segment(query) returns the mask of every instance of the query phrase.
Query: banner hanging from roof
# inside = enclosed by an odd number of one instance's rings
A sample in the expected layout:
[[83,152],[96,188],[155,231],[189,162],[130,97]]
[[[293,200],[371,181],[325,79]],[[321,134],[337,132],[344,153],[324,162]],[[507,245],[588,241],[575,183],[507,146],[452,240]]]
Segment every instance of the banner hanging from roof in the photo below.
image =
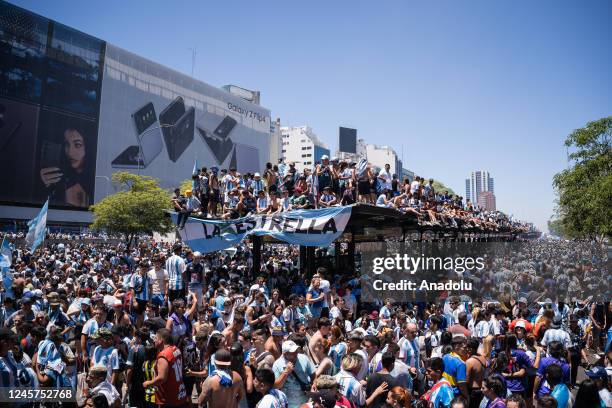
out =
[[[306,210],[297,210],[271,215],[260,214],[232,220],[218,220],[189,218],[184,228],[179,230],[180,237],[192,250],[207,253],[230,248],[238,244],[248,235],[271,236],[278,240],[297,245],[310,246],[328,246],[343,233],[351,214],[351,206]],[[177,223],[177,213],[172,213],[173,221]]]

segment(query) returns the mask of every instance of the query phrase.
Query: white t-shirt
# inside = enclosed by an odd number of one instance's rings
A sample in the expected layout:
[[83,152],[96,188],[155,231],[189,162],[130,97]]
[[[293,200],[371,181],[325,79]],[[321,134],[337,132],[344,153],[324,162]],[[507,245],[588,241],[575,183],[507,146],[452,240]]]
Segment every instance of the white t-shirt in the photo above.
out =
[[382,182],[382,188],[391,190],[392,188],[392,177],[389,171],[383,170],[382,169],[379,173],[379,177],[383,177],[385,179],[383,180],[378,179]]
[[328,299],[330,290],[330,283],[328,280],[322,279],[320,281],[320,286],[319,288],[325,295],[323,302],[323,306],[321,307],[329,307]]
[[157,270],[154,268],[148,272],[148,276],[152,283],[152,294],[160,294],[162,295],[166,293],[166,282],[168,279],[168,272],[164,269]]
[[103,381],[91,390],[91,394],[96,394],[98,393],[103,395],[106,397],[109,407],[113,405],[114,401],[120,398],[119,394],[113,385],[107,381]]

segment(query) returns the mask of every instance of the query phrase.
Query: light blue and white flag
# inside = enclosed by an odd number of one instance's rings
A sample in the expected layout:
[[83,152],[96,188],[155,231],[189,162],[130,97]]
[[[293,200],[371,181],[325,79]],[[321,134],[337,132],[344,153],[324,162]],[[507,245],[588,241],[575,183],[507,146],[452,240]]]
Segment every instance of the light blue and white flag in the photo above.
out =
[[362,177],[367,167],[367,160],[363,158],[361,158],[357,164],[356,169],[357,169],[357,173],[359,177]]
[[31,248],[31,252],[34,252],[37,247],[42,243],[45,237],[48,207],[48,199],[43,206],[41,210],[37,216],[28,222],[29,231],[26,236],[26,242]]
[[12,261],[12,252],[8,242],[5,237],[2,242],[2,244],[0,247],[0,270],[2,278],[3,285],[5,289],[5,296],[9,298],[13,298],[14,296],[12,289],[13,278],[10,272],[10,268]]
[[[195,159],[194,162],[194,166],[192,172],[192,176],[198,174],[199,174],[197,159]],[[192,191],[193,193],[196,189],[196,180],[194,179],[192,179]]]
[[[217,220],[189,218],[184,228],[179,231],[180,237],[192,250],[207,253],[226,249],[238,245],[248,235],[271,236],[278,240],[297,245],[312,246],[329,246],[335,240],[342,235],[350,218],[352,206],[304,210],[297,210],[271,215],[259,214],[233,220]],[[177,213],[171,213],[173,220],[177,222]]]

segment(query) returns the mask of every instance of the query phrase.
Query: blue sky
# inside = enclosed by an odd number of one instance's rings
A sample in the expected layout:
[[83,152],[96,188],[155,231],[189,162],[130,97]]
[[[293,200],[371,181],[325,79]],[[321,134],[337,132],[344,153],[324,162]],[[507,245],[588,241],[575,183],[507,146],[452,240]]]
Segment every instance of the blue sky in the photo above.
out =
[[286,125],[309,125],[334,150],[339,125],[354,126],[366,141],[393,146],[403,158],[406,167],[424,176],[437,178],[464,195],[464,181],[471,170],[486,169],[494,175],[498,207],[543,229],[554,208],[553,175],[567,165],[563,141],[567,134],[589,121],[612,114],[612,1],[418,1],[333,1],[289,2],[121,1],[13,1],[23,7],[76,28],[187,74],[191,74],[191,47],[197,48],[195,77],[216,86],[231,83],[262,91],[262,104]]

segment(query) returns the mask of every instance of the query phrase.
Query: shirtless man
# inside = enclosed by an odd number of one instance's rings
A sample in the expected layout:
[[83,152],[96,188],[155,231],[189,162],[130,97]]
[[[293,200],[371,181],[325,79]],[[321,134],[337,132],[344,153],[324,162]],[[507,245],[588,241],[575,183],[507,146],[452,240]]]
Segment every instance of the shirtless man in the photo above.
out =
[[226,340],[226,344],[230,345],[237,341],[239,333],[243,330],[245,321],[245,317],[238,315],[234,317],[232,322],[222,333]]
[[308,346],[315,362],[317,365],[319,362],[314,352],[316,345],[326,339],[329,334],[331,326],[331,321],[327,318],[323,317],[317,320],[317,325],[318,329],[313,335],[310,339]]
[[275,359],[279,359],[282,354],[282,344],[285,334],[282,325],[278,327],[273,327],[271,331],[271,336],[266,340],[265,344],[264,349],[269,352],[273,355]]
[[478,354],[479,341],[475,338],[469,338],[467,341],[467,345],[469,357],[466,361],[466,379],[470,400],[470,406],[478,406],[483,397],[481,389],[487,364],[487,361],[485,357]]
[[264,178],[266,186],[268,193],[277,191],[277,173],[274,171],[271,163],[267,163],[263,178]]
[[214,218],[217,214],[217,205],[220,200],[220,193],[219,182],[217,174],[218,170],[215,166],[211,170],[211,174],[209,178],[209,192],[210,196],[208,212]]
[[244,397],[244,388],[241,376],[235,371],[231,371],[231,356],[229,351],[221,349],[215,353],[215,364],[217,368],[215,375],[209,375],[202,385],[202,391],[198,399],[198,406],[203,406],[208,403],[208,408],[237,408],[240,400]]

